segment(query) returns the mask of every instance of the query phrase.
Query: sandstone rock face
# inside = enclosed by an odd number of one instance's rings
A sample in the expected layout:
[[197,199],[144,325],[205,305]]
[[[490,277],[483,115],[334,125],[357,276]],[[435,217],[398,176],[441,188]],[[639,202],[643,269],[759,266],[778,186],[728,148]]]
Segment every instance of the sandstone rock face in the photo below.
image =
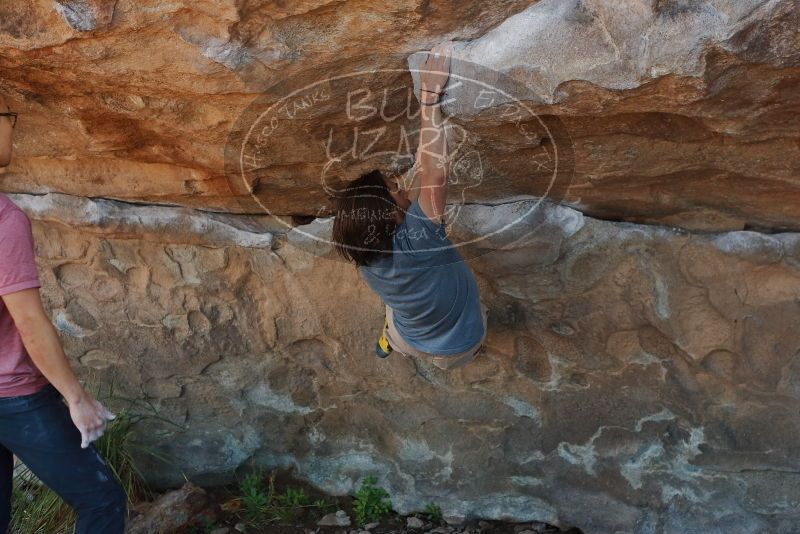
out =
[[[154,226],[154,220],[187,221],[198,214],[184,208],[162,208],[155,219],[147,207],[84,200],[80,211],[68,197],[16,195],[12,198],[37,218],[35,229],[46,300],[73,360],[87,378],[116,380],[120,394],[148,398],[176,425],[152,425],[140,438],[175,459],[174,467],[145,462],[144,467],[154,484],[180,484],[182,471],[197,483],[222,483],[247,464],[294,467],[299,475],[332,494],[348,494],[370,473],[391,493],[394,509],[407,514],[435,501],[446,515],[545,521],[595,532],[793,532],[800,523],[797,444],[800,440],[800,335],[795,325],[800,305],[800,234],[740,231],[697,235],[679,229],[595,220],[565,206],[543,203],[531,211],[529,202],[466,206],[453,226],[452,239],[467,242],[475,235],[488,236],[503,221],[520,220],[514,228],[465,247],[489,311],[488,349],[469,366],[450,372],[395,354],[383,361],[371,354],[383,317],[381,303],[360,281],[353,268],[331,258],[329,248],[307,244],[330,229],[325,219],[257,241],[217,230],[205,244],[183,224]],[[91,232],[63,213],[91,212]],[[140,239],[124,229],[134,222],[147,230]],[[236,217],[214,221],[229,229]]]
[[[19,113],[14,161],[0,176],[0,187],[33,218],[46,303],[81,376],[95,381],[114,380],[120,395],[150,400],[172,424],[155,424],[138,438],[173,458],[171,466],[141,458],[149,480],[158,485],[222,483],[249,466],[294,467],[297,475],[334,494],[352,493],[365,475],[376,475],[399,513],[419,511],[432,501],[452,520],[467,516],[544,521],[596,533],[794,533],[800,529],[800,351],[800,32],[800,4],[793,0],[626,1],[564,0],[474,2],[238,1],[35,0],[0,4],[0,89]],[[396,354],[383,361],[372,356],[384,309],[351,267],[334,258],[329,244],[331,192],[372,167],[399,174],[411,167],[416,139],[419,52],[447,38],[457,42],[445,110],[452,146],[451,235],[475,272],[490,316],[486,351],[467,367],[450,372]]]
[[[460,186],[467,201],[490,203],[546,194],[598,218],[658,223],[694,229],[753,229],[796,230],[800,225],[800,121],[800,8],[795,0],[644,1],[564,0],[482,2],[334,2],[315,0],[298,2],[209,0],[168,2],[117,0],[39,0],[0,6],[0,86],[21,114],[16,161],[0,183],[5,191],[63,193],[260,214],[263,207],[248,194],[250,190],[276,214],[325,214],[330,210],[329,193],[319,182],[331,178],[337,184],[373,167],[405,169],[413,162],[406,145],[414,146],[416,99],[408,97],[414,81],[408,71],[409,56],[447,38],[457,42],[447,113],[465,142],[463,154],[480,154],[454,162],[466,182],[479,182],[481,187]],[[252,165],[259,171],[239,184],[243,139],[270,108],[279,128]],[[476,108],[475,68],[492,89],[516,84],[512,103],[527,110],[523,117],[506,113],[509,102],[499,92]],[[561,155],[558,192],[549,190],[551,167],[529,157],[539,149],[553,157],[555,146]],[[515,131],[523,125],[535,135],[527,144]],[[337,158],[357,143],[356,157]]]

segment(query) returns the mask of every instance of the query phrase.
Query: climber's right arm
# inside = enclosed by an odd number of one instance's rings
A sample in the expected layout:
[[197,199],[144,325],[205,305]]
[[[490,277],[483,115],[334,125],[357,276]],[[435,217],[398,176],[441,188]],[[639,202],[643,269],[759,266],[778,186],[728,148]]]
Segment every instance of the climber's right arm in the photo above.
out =
[[433,222],[440,222],[445,211],[447,190],[447,145],[441,110],[441,104],[436,102],[441,98],[434,93],[442,93],[449,77],[450,53],[449,43],[443,43],[433,47],[426,60],[420,68],[420,80],[421,90],[420,94],[421,112],[420,144],[418,149],[420,190],[419,197],[420,208]]

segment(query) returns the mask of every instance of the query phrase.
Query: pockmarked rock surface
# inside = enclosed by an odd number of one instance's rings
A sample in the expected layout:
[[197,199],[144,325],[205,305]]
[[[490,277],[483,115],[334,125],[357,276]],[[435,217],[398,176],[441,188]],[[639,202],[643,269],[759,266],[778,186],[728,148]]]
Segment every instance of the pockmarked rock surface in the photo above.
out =
[[[184,474],[197,484],[223,483],[248,466],[294,467],[298,476],[333,494],[351,494],[366,476],[375,475],[399,513],[417,512],[434,501],[446,516],[543,521],[595,533],[624,532],[791,533],[800,525],[798,470],[800,387],[800,234],[741,231],[695,234],[678,228],[603,221],[548,202],[531,211],[531,202],[466,206],[452,226],[451,239],[464,243],[476,235],[489,236],[465,248],[489,311],[488,347],[472,364],[451,373],[396,354],[383,361],[373,356],[374,340],[383,320],[382,305],[349,267],[308,236],[325,236],[331,226],[323,220],[257,241],[219,232],[203,245],[189,227],[152,224],[164,220],[184,221],[203,214],[184,208],[165,208],[155,220],[147,207],[83,200],[83,212],[93,214],[90,232],[63,213],[74,213],[75,200],[61,196],[12,195],[33,217],[46,301],[76,366],[86,378],[115,381],[120,395],[148,399],[174,424],[152,424],[138,438],[174,460],[169,466],[143,458],[142,466],[153,484],[180,485]],[[149,230],[142,239],[124,230],[133,220]],[[491,235],[507,220],[520,220],[512,229]],[[228,228],[235,216],[220,216],[214,222]]]
[[[592,217],[713,230],[797,230],[800,226],[800,5],[794,0],[712,0],[701,2],[670,0],[506,0],[490,3],[449,0],[442,2],[273,1],[37,0],[0,5],[0,88],[22,114],[17,134],[17,159],[0,180],[3,191],[54,192],[257,214],[264,210],[247,192],[252,189],[278,215],[325,215],[332,207],[321,181],[344,182],[373,167],[402,171],[412,164],[417,124],[416,80],[407,69],[418,65],[416,54],[447,38],[457,42],[445,114],[479,155],[453,161],[467,202],[495,203],[548,193],[550,167],[528,157],[539,148],[560,149],[564,201]],[[269,157],[252,160],[259,177],[239,185],[236,165],[251,155],[241,152],[242,137],[272,105],[279,130],[265,151]],[[511,81],[528,89],[504,96],[500,90]],[[530,145],[519,139],[520,126],[535,134]],[[523,107],[537,116],[515,117]],[[561,127],[546,133],[553,121]]]

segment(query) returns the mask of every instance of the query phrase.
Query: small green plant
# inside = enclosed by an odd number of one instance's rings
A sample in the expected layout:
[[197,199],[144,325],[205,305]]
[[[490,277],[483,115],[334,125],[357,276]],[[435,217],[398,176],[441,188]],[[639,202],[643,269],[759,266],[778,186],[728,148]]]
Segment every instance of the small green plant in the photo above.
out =
[[239,496],[231,501],[228,506],[232,509],[238,510],[238,516],[247,526],[255,528],[263,528],[270,523],[295,521],[304,509],[316,509],[324,514],[330,512],[332,507],[323,498],[312,502],[311,497],[301,488],[288,488],[281,494],[275,493],[275,473],[270,474],[267,484],[265,475],[259,471],[246,476],[239,482]]
[[249,474],[240,482],[239,487],[243,512],[243,518],[248,524],[255,525],[261,524],[267,517],[267,513],[271,498],[271,491],[265,487],[264,480],[264,476],[262,472],[255,472]]
[[430,522],[437,524],[442,522],[443,518],[442,512],[440,507],[432,503],[428,503],[422,513],[426,518]]
[[312,506],[310,497],[306,495],[305,491],[301,488],[287,488],[283,494],[275,496],[275,512],[279,519],[285,522],[293,521],[297,516],[299,512],[302,508]]
[[390,512],[391,508],[390,503],[385,500],[390,496],[383,488],[375,486],[377,479],[373,476],[369,476],[364,479],[360,488],[356,493],[353,507],[356,517],[356,522],[359,527],[363,527],[366,523],[379,521]]
[[284,494],[276,496],[276,503],[278,506],[289,507],[300,507],[310,505],[310,499],[302,488],[287,488]]
[[313,507],[322,515],[333,512],[335,507],[330,503],[323,499],[314,500]]

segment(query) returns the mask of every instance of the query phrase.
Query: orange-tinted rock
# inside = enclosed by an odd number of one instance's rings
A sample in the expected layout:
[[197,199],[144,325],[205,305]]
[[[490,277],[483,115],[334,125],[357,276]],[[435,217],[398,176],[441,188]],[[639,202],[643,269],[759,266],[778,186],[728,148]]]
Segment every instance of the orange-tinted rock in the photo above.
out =
[[[525,85],[528,95],[512,94],[544,120],[561,125],[548,141],[563,151],[556,192],[536,159],[536,150],[553,150],[537,143],[524,144],[497,104],[480,114],[466,113],[463,101],[444,110],[480,157],[454,162],[473,183],[457,201],[497,202],[530,195],[548,195],[596,217],[666,224],[699,229],[800,228],[800,155],[798,111],[800,104],[800,8],[790,0],[766,3],[754,0],[708,4],[575,1],[563,2],[443,3],[273,2],[161,2],[41,1],[0,7],[0,87],[21,114],[14,164],[0,178],[0,188],[9,191],[50,191],[139,202],[177,204],[213,210],[260,213],[264,203],[273,214],[297,215],[329,214],[331,200],[321,181],[343,182],[372,167],[400,173],[412,163],[400,146],[404,134],[417,128],[417,117],[372,117],[362,121],[347,113],[348,96],[368,88],[373,106],[387,90],[389,109],[402,110],[415,83],[408,71],[408,57],[448,37],[458,41],[449,96],[474,94],[454,86],[455,77],[470,74],[472,64],[485,68],[478,80],[501,86],[509,80]],[[347,75],[331,85],[328,104],[305,109],[282,122],[279,139],[271,139],[255,177],[241,180],[236,169],[241,132],[254,123],[254,116],[298,88]],[[347,158],[322,173],[332,157],[323,147],[332,131],[339,151],[345,151],[357,125],[366,144],[374,139],[363,133],[382,126],[388,130],[371,148],[391,155]],[[258,203],[246,193],[254,187]]]

